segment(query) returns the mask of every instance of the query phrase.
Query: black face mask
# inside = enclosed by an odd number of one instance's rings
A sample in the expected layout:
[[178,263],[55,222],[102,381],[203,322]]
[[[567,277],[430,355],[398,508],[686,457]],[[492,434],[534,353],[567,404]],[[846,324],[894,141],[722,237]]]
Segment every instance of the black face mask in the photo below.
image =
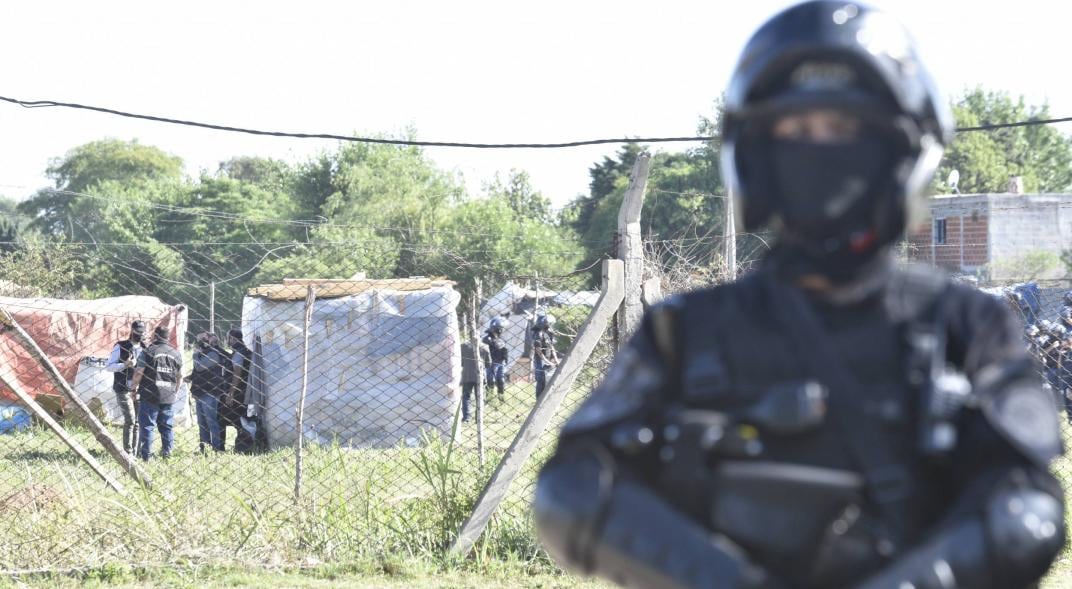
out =
[[772,184],[775,191],[776,208],[779,212],[787,231],[801,239],[834,251],[848,244],[834,244],[847,240],[851,233],[869,230],[873,222],[872,216],[881,188],[881,180],[892,164],[886,145],[881,138],[870,135],[851,142],[832,144],[777,140],[771,143],[771,160]]

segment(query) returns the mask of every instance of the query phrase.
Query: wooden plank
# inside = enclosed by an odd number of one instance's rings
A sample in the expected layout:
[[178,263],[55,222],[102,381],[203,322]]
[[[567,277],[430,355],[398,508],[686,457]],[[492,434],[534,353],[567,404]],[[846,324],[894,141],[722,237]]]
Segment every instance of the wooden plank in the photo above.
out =
[[19,343],[27,350],[49,378],[53,385],[69,404],[74,413],[90,431],[98,442],[116,461],[130,477],[145,487],[151,487],[151,479],[137,463],[111,436],[103,425],[76,394],[54,365],[37,344],[6,310],[0,307],[0,328],[7,328]]
[[297,439],[295,449],[296,460],[295,465],[295,505],[300,502],[303,474],[304,407],[308,389],[309,341],[313,308],[316,296],[314,285],[308,285],[305,304],[303,327],[303,348],[300,398],[296,409],[297,431]]
[[476,503],[473,512],[464,524],[451,550],[455,555],[464,556],[468,554],[529,457],[594,349],[610,324],[624,297],[623,279],[625,274],[621,260],[604,260],[603,265],[603,286],[600,298],[581,328],[570,349],[549,381],[547,389],[529,414]]
[[105,472],[103,468],[88,451],[84,448],[42,407],[36,401],[31,395],[24,390],[16,378],[10,378],[6,372],[0,372],[0,380],[7,388],[11,389],[23,404],[31,410],[36,417],[42,421],[98,475],[102,478],[107,485],[122,495],[126,494],[125,488],[116,480]]
[[475,292],[470,302],[467,327],[470,334],[470,341],[471,351],[474,356],[478,382],[474,392],[475,414],[477,433],[478,459],[481,468],[485,462],[484,429],[483,417],[484,407],[484,368],[480,352],[480,338],[477,323],[477,318],[479,311],[479,301],[481,297],[481,281],[477,278],[475,288]]
[[650,165],[650,154],[642,153],[637,156],[631,173],[630,184],[625,193],[619,211],[618,222],[617,259],[624,261],[624,298],[618,317],[618,346],[624,346],[641,321],[643,314],[642,287],[644,267],[644,248],[642,239],[640,221]]

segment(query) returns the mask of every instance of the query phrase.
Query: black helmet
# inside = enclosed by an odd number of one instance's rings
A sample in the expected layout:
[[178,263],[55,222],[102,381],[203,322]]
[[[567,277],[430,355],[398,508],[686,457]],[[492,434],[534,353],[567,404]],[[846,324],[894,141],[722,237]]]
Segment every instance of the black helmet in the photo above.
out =
[[[951,111],[916,55],[913,43],[905,29],[887,14],[854,2],[816,0],[794,6],[773,17],[752,36],[741,55],[726,93],[722,123],[722,164],[725,181],[737,204],[738,221],[744,231],[753,231],[772,221],[815,257],[869,257],[872,252],[896,240],[906,228],[908,200],[921,194],[929,182],[953,133]],[[798,144],[773,136],[774,123],[784,115],[820,110],[854,114],[865,131],[846,146],[816,148],[817,143]]]
[[552,329],[557,319],[553,315],[542,312],[536,316],[535,326],[539,329]]

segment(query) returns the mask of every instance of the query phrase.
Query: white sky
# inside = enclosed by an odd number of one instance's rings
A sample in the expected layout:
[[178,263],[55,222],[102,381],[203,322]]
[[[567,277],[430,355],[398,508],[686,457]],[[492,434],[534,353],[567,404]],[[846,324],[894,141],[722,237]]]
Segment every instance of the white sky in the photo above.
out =
[[[135,112],[261,129],[342,134],[397,133],[412,125],[421,139],[472,142],[549,142],[607,137],[693,135],[699,115],[710,112],[747,37],[765,18],[791,3],[783,0],[713,1],[478,1],[224,2],[218,1],[169,2],[11,2],[0,7],[0,96],[75,102]],[[878,0],[906,22],[919,41],[931,70],[950,95],[976,84],[1026,95],[1031,102],[1049,100],[1053,116],[1072,116],[1072,83],[1066,78],[1070,5],[1058,1]],[[182,157],[190,175],[235,155],[261,155],[297,161],[336,144],[325,141],[257,137],[117,118],[109,115],[62,109],[26,109],[0,102],[0,194],[20,198],[49,183],[43,174],[49,160],[82,143],[105,137],[136,139]],[[537,188],[559,205],[587,189],[589,166],[617,149],[616,145],[555,150],[483,150],[431,147],[428,152],[440,166],[461,173],[473,191],[497,171],[528,169]]]

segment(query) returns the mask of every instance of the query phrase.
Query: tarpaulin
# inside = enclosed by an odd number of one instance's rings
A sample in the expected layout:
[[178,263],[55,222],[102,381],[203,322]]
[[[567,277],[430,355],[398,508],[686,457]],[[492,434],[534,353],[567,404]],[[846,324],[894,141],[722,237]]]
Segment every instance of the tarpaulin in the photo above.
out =
[[[8,298],[0,296],[0,304],[31,337],[54,364],[67,382],[73,384],[82,359],[86,357],[108,357],[115,343],[128,336],[131,322],[137,319],[147,322],[147,336],[158,325],[164,325],[171,330],[171,344],[180,349],[187,328],[188,314],[184,305],[169,305],[152,296],[126,296],[90,300]],[[0,327],[0,368],[7,377],[14,377],[31,396],[60,396],[42,368],[12,330]],[[12,400],[16,398],[12,392],[0,383],[0,399]]]

